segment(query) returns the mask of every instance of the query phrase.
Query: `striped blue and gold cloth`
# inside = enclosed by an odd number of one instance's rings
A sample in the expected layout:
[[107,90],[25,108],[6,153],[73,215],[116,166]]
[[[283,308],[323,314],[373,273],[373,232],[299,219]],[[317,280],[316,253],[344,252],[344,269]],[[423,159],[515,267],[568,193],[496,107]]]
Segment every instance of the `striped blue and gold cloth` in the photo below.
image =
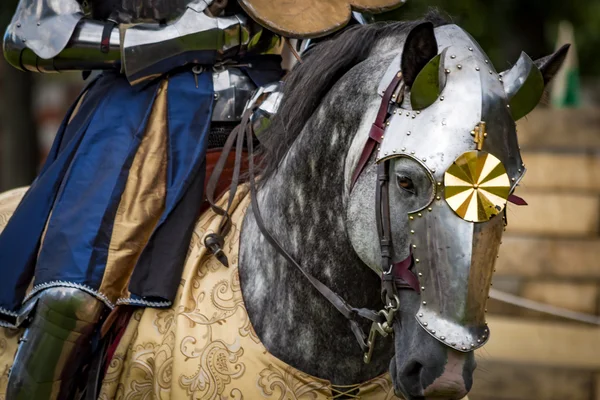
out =
[[[119,73],[105,73],[90,83],[70,109],[60,129],[44,166],[0,236],[0,325],[15,326],[23,303],[43,289],[58,286],[76,287],[91,293],[111,307],[120,304],[160,307],[169,307],[176,292],[191,235],[203,197],[206,151],[214,98],[212,72],[206,72],[196,76],[188,69],[164,77],[142,87],[133,87]],[[260,77],[254,70],[251,76]]]

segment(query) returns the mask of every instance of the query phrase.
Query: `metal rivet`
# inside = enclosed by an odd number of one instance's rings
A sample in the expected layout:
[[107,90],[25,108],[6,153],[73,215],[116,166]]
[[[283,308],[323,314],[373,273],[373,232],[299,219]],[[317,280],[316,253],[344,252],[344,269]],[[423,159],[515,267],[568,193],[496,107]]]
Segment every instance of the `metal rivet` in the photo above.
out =
[[440,196],[436,196],[436,199],[439,200],[442,198]]
[[407,131],[407,135],[411,135],[411,131]]
[[480,68],[478,67],[475,68],[476,71],[480,71]]
[[486,63],[487,65],[489,62],[487,59],[483,61]]
[[422,285],[421,290],[424,291],[425,289],[424,285],[423,287]]
[[417,246],[416,245],[412,245],[412,246],[414,250]]
[[510,179],[514,182],[517,180],[514,178]]
[[[485,329],[484,332],[487,333],[488,333],[488,329]],[[487,325],[487,322],[484,324]],[[485,336],[484,335],[484,337],[485,337]]]
[[451,343],[452,346],[456,346],[456,343]]
[[456,58],[456,55],[451,55],[451,58],[454,59]]
[[219,98],[219,94],[218,93],[214,93],[214,97],[213,95],[214,99],[218,99]]
[[418,276],[421,277],[424,275],[422,273],[418,273]]
[[507,104],[507,108],[510,108],[510,104]]
[[418,111],[415,113],[419,114],[422,112]]
[[415,262],[418,263],[421,261],[419,259],[415,259]]
[[440,338],[441,340],[445,340],[446,339],[445,336],[441,336]]
[[413,230],[410,231],[412,235],[413,234],[416,232]]
[[430,332],[434,334],[437,332],[434,330],[433,330]]
[[442,182],[437,182],[437,185],[440,186],[442,185]]
[[411,114],[408,112],[406,112],[406,116],[409,116]]
[[475,346],[472,342],[471,345],[472,348]]
[[418,314],[419,317],[423,317],[423,314],[421,313]]
[[425,301],[422,302],[423,305],[427,305],[427,302]]
[[442,101],[444,101],[444,96],[441,96],[440,99]]
[[425,162],[426,162],[426,158],[422,158],[422,161]]
[[451,71],[449,69],[445,69],[445,73],[448,74],[450,74]]
[[423,323],[424,326],[428,326],[428,323],[426,322]]
[[522,172],[522,170],[520,169],[518,169],[518,172]]
[[24,44],[27,40],[26,39],[22,39],[22,41]]
[[400,150],[405,151],[407,149],[404,147]]
[[460,64],[458,64],[457,67],[458,69],[462,69],[462,65]]
[[389,120],[386,124],[386,126],[389,126],[390,124]]
[[468,48],[469,51],[473,51],[473,48],[471,47]]
[[486,309],[483,311],[487,313],[489,311]]
[[489,74],[493,74],[493,71],[491,70],[489,70]]
[[487,133],[484,133],[484,138],[485,138],[489,135]]
[[389,154],[386,152],[385,151],[384,156],[387,156]]
[[42,24],[39,22],[37,22],[37,26],[40,26]]
[[479,339],[476,341],[479,343],[481,343],[481,340]]
[[499,76],[499,81],[502,82],[503,82],[502,78],[500,77]]
[[414,217],[413,216],[409,216],[410,221],[411,220],[414,220]]
[[394,149],[393,148],[392,153],[397,153],[397,151],[398,150]]
[[428,211],[430,211],[431,213],[432,209],[431,206],[430,208],[429,206]]
[[21,27],[21,23],[17,23],[16,25],[18,29],[19,28]]
[[463,346],[462,348],[461,346],[462,350],[467,350],[467,348]]
[[418,217],[422,217],[422,213],[418,213]]
[[413,155],[416,153],[413,151],[412,150],[410,154]]

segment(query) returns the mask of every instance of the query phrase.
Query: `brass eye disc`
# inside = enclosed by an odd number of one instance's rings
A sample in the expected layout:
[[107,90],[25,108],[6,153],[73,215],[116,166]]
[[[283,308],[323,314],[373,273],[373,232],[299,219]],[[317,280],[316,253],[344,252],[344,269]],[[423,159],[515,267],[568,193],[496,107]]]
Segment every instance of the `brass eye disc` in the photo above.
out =
[[501,212],[504,208],[510,192],[510,181],[505,168],[500,160],[491,154],[484,151],[473,151],[466,152],[457,158],[444,174],[445,196],[446,202],[459,217],[471,222],[485,222]]

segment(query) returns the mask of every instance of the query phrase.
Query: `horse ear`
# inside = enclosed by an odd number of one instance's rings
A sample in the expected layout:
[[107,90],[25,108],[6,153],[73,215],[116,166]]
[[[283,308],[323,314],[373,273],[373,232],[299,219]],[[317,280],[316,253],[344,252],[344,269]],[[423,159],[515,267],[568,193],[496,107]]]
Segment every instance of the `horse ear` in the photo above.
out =
[[518,60],[512,68],[500,74],[503,80],[503,84],[509,101],[511,113],[515,121],[528,114],[539,102],[546,86],[560,68],[565,58],[568,51],[569,45],[562,47],[552,55],[545,57],[534,62],[526,53],[522,52]]
[[401,65],[404,82],[406,86],[411,87],[420,71],[438,54],[438,47],[434,32],[434,25],[430,22],[425,22],[414,27],[409,33],[405,42],[402,56]]
[[411,103],[412,110],[421,110],[428,107],[438,99],[446,82],[446,75],[444,72],[444,63],[447,48],[433,58],[419,73],[414,81],[410,91]]
[[556,74],[561,67],[565,60],[569,50],[571,44],[565,44],[553,54],[547,56],[537,60],[533,63],[540,69],[544,80],[544,84],[547,85]]

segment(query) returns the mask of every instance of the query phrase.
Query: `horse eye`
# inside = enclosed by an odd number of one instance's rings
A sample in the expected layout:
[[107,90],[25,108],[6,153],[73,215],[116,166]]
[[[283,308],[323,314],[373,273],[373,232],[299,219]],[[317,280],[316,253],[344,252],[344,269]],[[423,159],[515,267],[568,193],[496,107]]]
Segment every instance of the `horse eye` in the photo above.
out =
[[411,179],[405,176],[398,176],[397,179],[398,185],[403,189],[411,193],[414,193],[414,185]]

